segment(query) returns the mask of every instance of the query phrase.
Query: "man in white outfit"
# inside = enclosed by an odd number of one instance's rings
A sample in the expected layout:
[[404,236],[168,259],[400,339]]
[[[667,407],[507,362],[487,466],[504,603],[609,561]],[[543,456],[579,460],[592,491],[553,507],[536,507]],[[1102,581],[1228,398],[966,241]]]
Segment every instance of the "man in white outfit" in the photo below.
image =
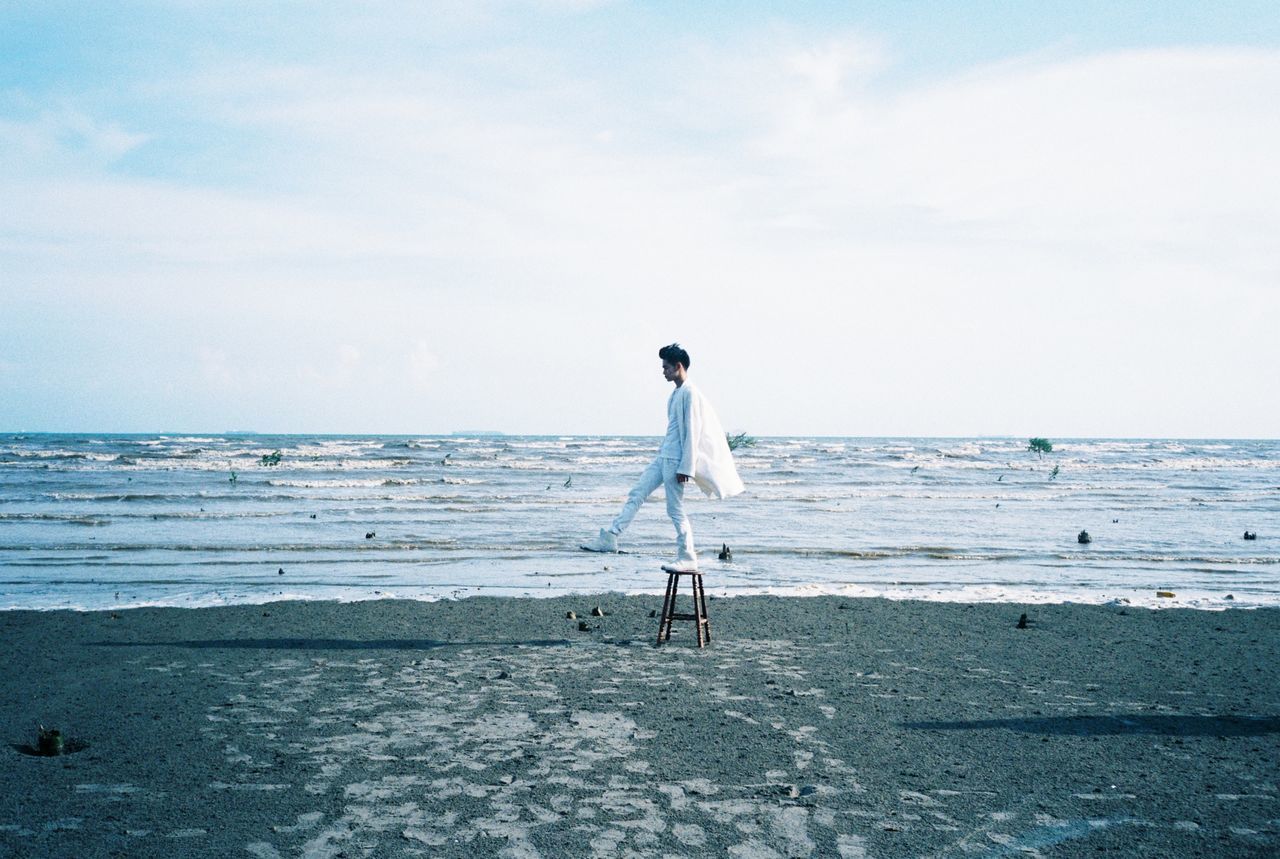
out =
[[618,537],[629,524],[644,501],[661,485],[665,489],[667,512],[676,528],[676,561],[662,567],[666,571],[697,571],[697,560],[690,523],[683,507],[685,484],[691,480],[710,496],[724,498],[741,493],[744,487],[737,473],[721,424],[710,405],[688,379],[689,355],[677,342],[659,349],[664,378],[676,386],[669,399],[667,431],[656,458],[643,473],[612,524],[589,543],[582,546],[585,551],[618,552]]

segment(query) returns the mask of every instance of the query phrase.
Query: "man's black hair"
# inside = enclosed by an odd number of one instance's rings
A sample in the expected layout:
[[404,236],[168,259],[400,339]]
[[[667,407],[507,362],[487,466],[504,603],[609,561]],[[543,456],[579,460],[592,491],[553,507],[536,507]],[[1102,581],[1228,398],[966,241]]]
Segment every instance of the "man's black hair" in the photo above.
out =
[[689,353],[676,342],[661,348],[658,354],[659,358],[670,363],[683,365],[686,371],[689,369],[690,363]]

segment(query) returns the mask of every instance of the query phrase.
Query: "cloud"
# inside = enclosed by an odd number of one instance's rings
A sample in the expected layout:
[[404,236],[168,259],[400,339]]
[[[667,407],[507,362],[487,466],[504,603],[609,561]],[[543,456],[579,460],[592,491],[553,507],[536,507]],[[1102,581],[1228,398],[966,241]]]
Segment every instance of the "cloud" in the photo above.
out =
[[883,45],[861,36],[856,35],[829,39],[824,42],[798,48],[786,56],[785,67],[790,74],[803,81],[809,97],[835,98],[844,95],[849,87],[865,83],[887,67],[888,60]]
[[994,225],[1011,235],[1119,240],[1177,231],[1184,238],[1223,214],[1261,213],[1274,223],[1278,205],[1257,191],[1257,182],[1275,186],[1267,152],[1280,141],[1280,117],[1265,108],[1280,92],[1280,51],[1206,49],[1129,51],[1072,59],[1010,61],[905,89],[861,88],[832,98],[831,75],[757,78],[758,101],[772,105],[759,129],[748,136],[757,163],[778,163],[776,175],[762,185],[765,197],[773,195],[835,229],[843,216],[867,210],[912,211],[940,226]]
[[[148,141],[149,134],[129,131],[116,121],[98,119],[81,110],[65,107],[40,110],[30,119],[7,119],[0,116],[0,150],[7,152],[8,172],[20,169],[25,172],[35,167],[66,169],[78,167],[82,169],[99,168],[111,164]],[[24,100],[17,100],[10,96],[10,112],[23,111]]]
[[[437,50],[384,56],[363,65],[306,52],[221,52],[186,76],[133,82],[134,114],[70,105],[0,124],[0,142],[25,154],[0,170],[0,194],[25,204],[0,210],[0,249],[16,290],[56,281],[63,292],[169,293],[208,308],[207,323],[247,342],[200,354],[200,377],[210,386],[254,385],[259,367],[296,385],[293,402],[318,401],[359,378],[402,381],[452,402],[483,386],[502,398],[505,427],[553,426],[554,369],[517,356],[540,355],[551,339],[573,341],[575,354],[604,356],[578,369],[584,388],[608,390],[627,359],[609,345],[689,340],[712,382],[722,360],[721,389],[755,431],[850,431],[865,414],[907,415],[951,432],[947,416],[977,413],[965,397],[1011,375],[1034,390],[1037,373],[1008,367],[1009,355],[1046,354],[1119,390],[1115,367],[1141,353],[1167,357],[1166,377],[1192,372],[1175,348],[1213,303],[1169,299],[1215,289],[1230,302],[1271,287],[1280,271],[1280,183],[1271,161],[1280,147],[1280,51],[1237,48],[1122,50],[1075,56],[1032,54],[932,79],[896,75],[905,59],[877,35],[749,27],[720,43],[689,36],[630,46],[625,62],[607,62],[546,38],[485,41],[464,8]],[[824,404],[792,400],[794,381],[761,359],[761,343],[804,344],[808,361],[859,394]],[[1260,362],[1264,347],[1238,337],[1240,354],[1216,359],[1225,370]],[[761,401],[788,403],[796,425],[778,425]],[[1029,393],[1027,409],[1055,410],[1051,396]],[[443,374],[440,354],[469,355]],[[139,301],[139,318],[172,311]],[[426,338],[411,319],[441,321]],[[272,318],[245,335],[245,316]],[[912,404],[900,404],[902,390],[921,391]],[[474,14],[501,19],[498,5]]]
[[[1032,56],[910,86],[884,83],[892,58],[881,43],[858,34],[809,40],[792,32],[753,37],[751,51],[706,44],[677,56],[655,75],[656,94],[620,92],[631,80],[582,81],[531,48],[426,62],[413,71],[352,73],[319,65],[235,64],[176,83],[169,97],[190,96],[217,123],[254,141],[278,141],[250,171],[253,184],[204,187],[113,176],[75,182],[11,182],[32,204],[5,225],[13,234],[127,244],[135,254],[203,264],[245,259],[378,261],[405,273],[454,266],[519,269],[534,283],[556,282],[571,292],[610,267],[631,282],[644,283],[675,267],[698,280],[724,270],[724,260],[753,259],[741,269],[758,271],[762,252],[783,268],[823,255],[976,242],[1113,249],[1138,245],[1163,254],[1236,255],[1235,265],[1268,270],[1268,241],[1280,219],[1270,158],[1280,141],[1280,117],[1267,107],[1280,92],[1280,53],[1245,49],[1127,51],[1066,59]],[[96,132],[97,151],[121,151],[140,140],[108,122],[80,122]],[[530,72],[519,84],[478,86],[513,62]]]

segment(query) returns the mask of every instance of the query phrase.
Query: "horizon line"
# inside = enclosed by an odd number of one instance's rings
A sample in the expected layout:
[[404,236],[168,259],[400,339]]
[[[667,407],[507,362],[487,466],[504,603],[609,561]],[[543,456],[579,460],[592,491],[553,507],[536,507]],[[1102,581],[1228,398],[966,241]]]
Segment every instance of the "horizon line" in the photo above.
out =
[[[509,432],[490,430],[427,432],[316,432],[229,430],[218,431],[196,430],[114,431],[108,430],[0,430],[0,436],[123,436],[312,437],[439,438],[462,438],[475,437],[498,438],[661,438],[661,433],[569,432]],[[749,436],[758,439],[841,439],[994,440],[1018,440],[1037,437],[1069,441],[1280,441],[1280,438],[1261,436],[1185,436],[1099,435],[1093,436],[1059,435],[1027,436],[1023,434],[996,434],[990,433],[953,435],[871,434],[838,435],[805,433],[757,434],[747,432]]]

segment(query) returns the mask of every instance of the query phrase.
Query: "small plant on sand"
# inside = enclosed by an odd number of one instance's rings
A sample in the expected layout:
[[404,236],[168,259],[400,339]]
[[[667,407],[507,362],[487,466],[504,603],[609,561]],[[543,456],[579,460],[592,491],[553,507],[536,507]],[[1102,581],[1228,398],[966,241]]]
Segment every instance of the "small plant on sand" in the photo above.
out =
[[1052,480],[1058,476],[1060,472],[1060,466],[1055,464],[1049,476],[1049,479]]
[[1052,452],[1053,448],[1052,444],[1048,439],[1036,437],[1029,440],[1028,446],[1028,450],[1035,453],[1042,458],[1044,454]]
[[260,465],[265,466],[278,466],[282,460],[282,455],[281,451],[277,449],[271,453],[262,455],[260,459]]
[[230,472],[229,482],[232,484],[236,484],[238,479],[238,474],[234,471]]
[[747,448],[755,446],[757,442],[756,438],[750,436],[745,432],[735,434],[726,433],[726,439],[730,452],[740,448]]

